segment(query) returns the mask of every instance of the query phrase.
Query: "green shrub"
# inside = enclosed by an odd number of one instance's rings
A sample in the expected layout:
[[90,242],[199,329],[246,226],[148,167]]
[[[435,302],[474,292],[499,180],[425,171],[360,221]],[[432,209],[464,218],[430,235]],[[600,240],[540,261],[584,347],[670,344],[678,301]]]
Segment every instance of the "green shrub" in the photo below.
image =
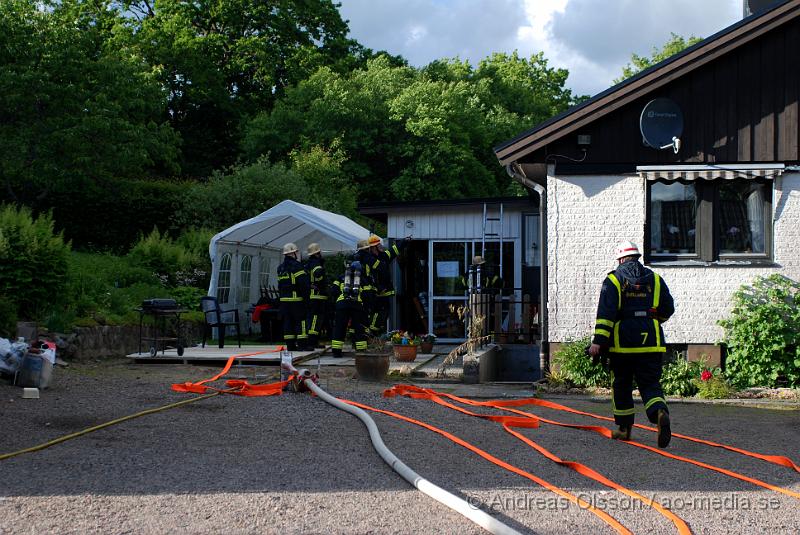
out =
[[782,275],[774,274],[768,277],[757,277],[751,286],[743,285],[733,294],[733,307],[729,318],[719,321],[725,332],[724,341],[727,345],[726,375],[736,387],[763,386],[800,386],[800,284]]
[[708,375],[703,375],[699,378],[694,379],[694,383],[698,389],[697,396],[704,399],[720,399],[729,398],[734,390],[719,368],[715,368],[713,371],[709,370],[703,370]]
[[10,339],[16,334],[17,312],[15,303],[10,299],[4,296],[0,296],[0,337]]
[[690,397],[695,395],[698,390],[694,380],[699,378],[703,367],[702,363],[696,362],[689,362],[683,356],[678,354],[673,362],[668,363],[663,367],[661,380],[660,382],[663,390],[666,395],[685,397]]
[[[135,265],[145,268],[156,274],[165,286],[192,285],[198,280],[207,276],[207,271],[200,273],[196,272],[197,266],[201,264],[199,256],[173,240],[166,234],[162,235],[156,228],[149,235],[140,239],[133,247],[128,256]],[[210,259],[205,262],[210,266]]]
[[15,304],[16,314],[22,319],[35,319],[53,307],[54,301],[58,299],[62,293],[67,279],[67,263],[71,245],[64,241],[62,233],[54,233],[54,223],[51,214],[42,214],[34,219],[29,208],[7,205],[0,207],[0,293]]
[[601,364],[593,364],[592,359],[585,354],[585,348],[591,340],[587,337],[578,340],[570,341],[564,344],[560,348],[553,356],[553,361],[559,369],[558,374],[566,381],[577,387],[611,387],[610,374]]

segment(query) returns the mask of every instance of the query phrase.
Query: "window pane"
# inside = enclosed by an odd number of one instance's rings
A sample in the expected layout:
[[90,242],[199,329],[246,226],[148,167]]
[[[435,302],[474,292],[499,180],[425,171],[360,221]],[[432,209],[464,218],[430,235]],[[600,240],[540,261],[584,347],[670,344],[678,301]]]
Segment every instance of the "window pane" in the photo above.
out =
[[[503,271],[501,275],[499,267],[500,263],[499,258],[500,246],[499,242],[486,242],[483,256],[486,262],[483,273],[500,274],[505,289],[514,288],[514,242],[510,241],[504,241],[503,246]],[[481,247],[481,242],[475,242],[475,254],[479,256]]]
[[461,284],[460,280],[466,269],[465,262],[467,247],[466,242],[433,242],[434,289],[434,296],[453,296],[464,295],[464,290]]
[[738,180],[722,182],[718,189],[719,194],[718,217],[718,233],[720,240],[720,254],[764,254],[766,250],[765,237],[765,200],[769,194],[766,184],[758,183],[753,180]]
[[466,299],[451,299],[441,300],[435,299],[433,302],[433,334],[440,338],[465,338],[465,326],[463,320],[459,318],[457,311],[459,307],[463,307],[466,303]]
[[694,184],[683,184],[676,182],[669,183],[655,183],[651,185],[650,208],[649,213],[651,254],[658,255],[668,255],[681,254],[694,255],[696,251],[695,235],[696,231],[697,197]]

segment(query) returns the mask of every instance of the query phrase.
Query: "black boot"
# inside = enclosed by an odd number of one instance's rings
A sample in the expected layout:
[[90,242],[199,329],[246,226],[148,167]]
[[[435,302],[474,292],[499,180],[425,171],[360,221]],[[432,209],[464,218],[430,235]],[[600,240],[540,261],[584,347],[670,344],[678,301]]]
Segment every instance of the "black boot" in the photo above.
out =
[[332,354],[333,358],[342,358],[342,349],[340,348],[335,348],[333,349],[332,350]]
[[296,351],[297,349],[297,344],[295,340],[290,340],[286,341],[286,344],[288,351]]
[[618,440],[629,441],[631,436],[631,426],[619,426],[619,429],[612,431],[611,436],[613,439]]
[[669,413],[664,409],[659,409],[657,418],[658,434],[657,444],[659,448],[666,448],[670,442],[671,438],[671,427]]

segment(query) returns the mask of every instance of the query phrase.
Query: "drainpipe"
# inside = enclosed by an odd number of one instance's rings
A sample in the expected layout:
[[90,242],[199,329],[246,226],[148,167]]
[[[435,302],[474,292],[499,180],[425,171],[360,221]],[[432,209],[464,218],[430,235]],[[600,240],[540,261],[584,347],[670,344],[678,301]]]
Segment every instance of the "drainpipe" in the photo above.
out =
[[522,535],[518,531],[471,504],[436,485],[424,478],[414,471],[393,454],[385,445],[375,422],[365,411],[357,407],[347,404],[324,391],[313,381],[311,373],[305,369],[298,370],[291,363],[282,363],[281,368],[296,375],[310,391],[329,404],[353,415],[360,419],[367,428],[374,447],[383,460],[395,471],[420,491],[460,514],[495,535]]
[[547,278],[547,200],[545,187],[538,183],[529,179],[516,162],[506,166],[507,174],[528,189],[537,192],[540,201],[539,206],[540,221],[539,230],[540,258],[540,330],[541,334],[540,351],[540,368],[542,372],[542,379],[549,367],[548,315],[547,310],[548,295]]

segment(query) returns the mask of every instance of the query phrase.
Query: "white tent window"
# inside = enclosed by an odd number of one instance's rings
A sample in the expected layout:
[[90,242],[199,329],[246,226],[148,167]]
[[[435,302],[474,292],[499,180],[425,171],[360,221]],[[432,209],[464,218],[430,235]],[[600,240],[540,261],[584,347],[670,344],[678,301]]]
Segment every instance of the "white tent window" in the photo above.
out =
[[261,256],[260,259],[259,288],[264,289],[269,288],[270,276],[270,259],[266,257]]
[[251,280],[252,262],[252,257],[248,255],[242,255],[240,263],[240,269],[238,303],[246,303],[250,301]]
[[227,253],[222,256],[220,261],[217,281],[217,290],[216,295],[219,303],[223,304],[228,302],[230,295],[231,265],[232,259],[231,254]]

